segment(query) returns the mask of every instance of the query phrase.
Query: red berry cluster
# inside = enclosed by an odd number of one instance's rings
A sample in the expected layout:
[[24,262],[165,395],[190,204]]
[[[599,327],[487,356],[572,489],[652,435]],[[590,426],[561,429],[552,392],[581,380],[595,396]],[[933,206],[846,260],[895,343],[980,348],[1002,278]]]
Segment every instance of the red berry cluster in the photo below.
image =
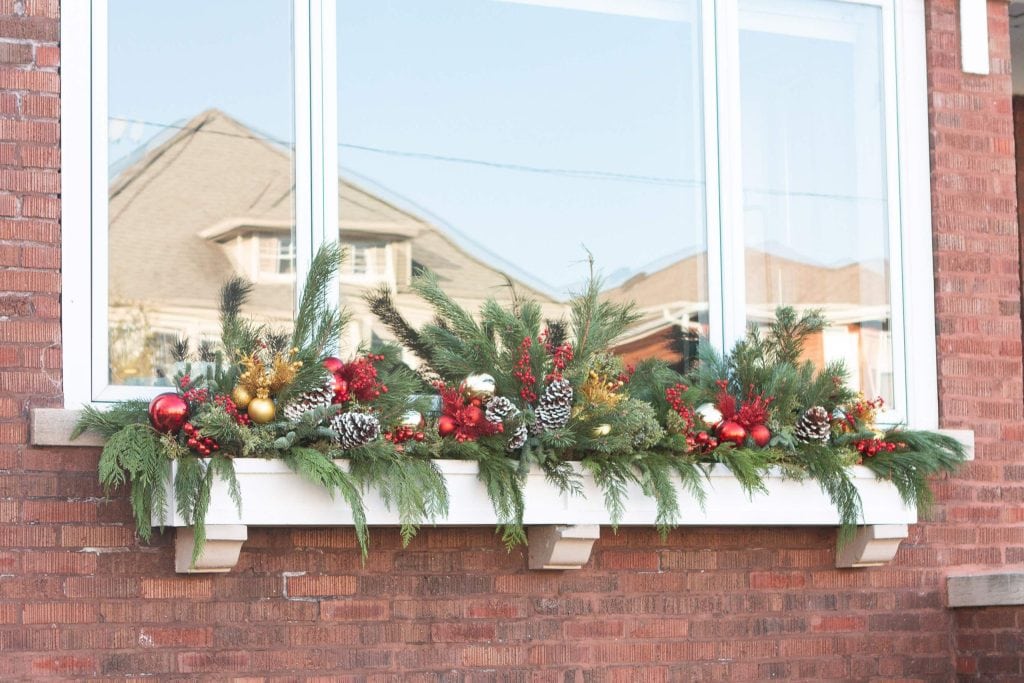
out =
[[718,439],[707,432],[701,431],[691,437],[687,437],[687,442],[690,447],[702,452],[709,452],[717,448],[719,444]]
[[220,446],[212,437],[204,436],[190,423],[185,423],[182,428],[187,437],[186,445],[201,456],[210,456],[212,452],[220,450]]
[[683,433],[689,433],[694,425],[694,415],[693,410],[682,400],[682,394],[688,390],[688,386],[682,383],[678,383],[672,387],[666,388],[665,393],[666,399],[673,411],[675,411],[683,421],[684,425],[684,429]]
[[881,452],[894,452],[904,444],[889,442],[875,438],[863,439],[854,442],[853,444],[862,457],[873,457]]
[[238,425],[249,426],[253,423],[247,413],[239,411],[236,404],[230,396],[223,394],[216,394],[214,397],[214,403],[223,409],[225,413],[232,417]]
[[562,377],[562,372],[573,359],[574,355],[572,346],[568,342],[556,347],[554,347],[552,351],[548,351],[552,354],[553,371],[546,376],[547,381],[551,381]]
[[335,391],[334,404],[344,403],[354,398],[363,402],[369,402],[388,392],[388,387],[379,381],[376,363],[384,360],[384,356],[379,354],[369,354],[350,362],[341,364],[339,368],[333,371]]
[[204,388],[198,388],[186,389],[191,383],[191,379],[189,375],[183,375],[179,381],[180,387],[185,390],[181,396],[189,403],[206,403],[209,399],[209,391]]
[[522,399],[528,403],[536,401],[538,397],[534,390],[536,379],[532,372],[530,350],[533,342],[530,337],[524,337],[520,345],[519,352],[519,356],[512,374],[521,383],[520,395]]
[[618,375],[617,380],[623,384],[627,384],[632,378],[636,371],[636,366],[632,364],[627,364],[624,371]]
[[426,435],[421,431],[416,430],[411,427],[406,425],[402,425],[384,434],[384,439],[398,445],[410,440],[423,441]]

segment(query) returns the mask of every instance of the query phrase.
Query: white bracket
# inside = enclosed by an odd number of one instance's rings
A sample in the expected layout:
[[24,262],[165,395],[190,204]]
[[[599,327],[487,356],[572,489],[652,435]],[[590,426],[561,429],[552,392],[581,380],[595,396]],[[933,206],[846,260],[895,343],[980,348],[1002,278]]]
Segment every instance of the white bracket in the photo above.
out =
[[528,526],[528,565],[530,569],[555,570],[580,569],[589,561],[593,545],[600,535],[600,525],[558,525],[554,526]]
[[847,568],[877,566],[891,562],[899,548],[900,542],[908,536],[908,526],[904,524],[883,524],[858,527],[853,539],[837,549],[836,562],[836,568]]
[[193,528],[181,527],[176,529],[175,546],[175,572],[180,573],[225,573],[231,571],[238,561],[242,545],[247,539],[247,525],[206,525],[206,540],[201,553],[193,566],[191,559],[195,545]]

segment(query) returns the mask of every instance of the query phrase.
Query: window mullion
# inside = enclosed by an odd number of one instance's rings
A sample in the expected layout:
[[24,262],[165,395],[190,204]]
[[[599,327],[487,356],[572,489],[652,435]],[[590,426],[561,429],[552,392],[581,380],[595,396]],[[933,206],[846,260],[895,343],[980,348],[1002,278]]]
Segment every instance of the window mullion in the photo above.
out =
[[314,34],[312,22],[311,0],[295,0],[293,8],[294,74],[295,89],[294,104],[295,145],[294,156],[295,210],[296,290],[296,311],[301,293],[298,284],[304,280],[313,252],[314,237],[322,220],[315,198],[317,194],[317,177],[314,153],[319,135],[315,132],[313,99],[317,91],[313,78],[313,52]]
[[743,337],[746,326],[745,303],[745,248],[743,230],[743,191],[740,92],[740,70],[738,0],[718,0],[715,4],[715,69],[713,73],[716,81],[717,97],[718,158],[721,292],[721,337],[726,350]]
[[319,121],[316,129],[319,134],[318,144],[314,145],[319,157],[319,177],[322,191],[316,199],[322,205],[320,231],[313,234],[315,243],[337,242],[338,238],[338,213],[339,209],[338,180],[338,140],[336,0],[314,0],[314,34],[318,39],[312,61],[314,70],[318,73],[317,106]]

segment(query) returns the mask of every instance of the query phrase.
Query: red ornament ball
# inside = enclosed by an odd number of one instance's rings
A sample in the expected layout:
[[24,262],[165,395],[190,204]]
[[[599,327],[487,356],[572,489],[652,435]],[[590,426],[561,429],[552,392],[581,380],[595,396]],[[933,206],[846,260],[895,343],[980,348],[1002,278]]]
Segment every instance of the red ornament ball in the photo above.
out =
[[484,418],[484,414],[480,407],[475,405],[467,406],[462,413],[465,424],[472,426],[479,424]]
[[342,403],[350,399],[348,383],[339,373],[332,374],[331,383],[334,394],[333,403]]
[[174,433],[179,431],[188,420],[188,404],[182,397],[175,393],[164,393],[155,397],[151,402],[148,409],[150,420],[153,428],[162,433]]
[[344,366],[344,362],[336,357],[328,357],[323,360],[322,364],[327,370],[333,374],[337,374]]
[[770,431],[764,424],[758,424],[750,428],[750,435],[753,441],[757,446],[762,448],[768,445],[772,436]]
[[443,415],[438,420],[438,434],[443,437],[453,434],[457,428],[457,423],[451,416]]
[[738,446],[742,446],[747,435],[746,429],[741,425],[733,421],[727,421],[718,426],[717,435],[720,441],[725,442],[730,442]]

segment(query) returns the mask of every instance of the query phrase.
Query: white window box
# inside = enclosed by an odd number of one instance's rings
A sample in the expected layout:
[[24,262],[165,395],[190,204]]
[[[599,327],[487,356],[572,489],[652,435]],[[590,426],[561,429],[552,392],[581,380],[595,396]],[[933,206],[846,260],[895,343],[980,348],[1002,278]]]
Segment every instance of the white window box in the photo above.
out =
[[[238,459],[234,461],[243,504],[240,513],[228,494],[226,481],[216,480],[206,520],[207,543],[195,566],[189,566],[194,542],[186,521],[174,510],[173,492],[169,498],[164,525],[177,528],[176,565],[179,572],[228,572],[237,560],[248,526],[349,526],[354,523],[349,506],[326,490],[299,477],[279,460]],[[837,511],[815,481],[786,479],[777,470],[764,478],[768,493],[748,496],[725,465],[711,466],[704,508],[683,487],[677,488],[681,526],[839,526]],[[587,562],[600,526],[613,524],[599,488],[579,463],[573,463],[583,482],[584,496],[561,494],[537,467],[529,473],[525,489],[524,524],[529,532],[531,569],[577,569]],[[854,467],[852,475],[863,502],[864,519],[855,539],[838,550],[837,566],[870,566],[891,560],[909,525],[917,521],[917,511],[904,505],[893,483],[876,478],[868,468]],[[478,472],[475,461],[437,460],[450,492],[448,516],[426,522],[446,526],[494,526],[499,523]],[[655,501],[632,484],[620,526],[654,526],[658,516]],[[399,526],[398,511],[389,508],[374,490],[362,494],[367,522],[370,526]],[[339,466],[347,468],[347,461],[338,461]],[[154,527],[161,523],[154,515]]]
[[[343,500],[292,472],[283,461],[241,458],[234,461],[242,498],[241,514],[229,497],[226,483],[216,479],[206,520],[207,543],[196,565],[190,566],[193,543],[191,528],[177,515],[172,490],[163,525],[176,530],[176,567],[179,572],[227,572],[236,564],[249,526],[286,527],[351,526],[352,513]],[[840,526],[837,510],[815,480],[794,481],[774,470],[763,479],[768,492],[748,496],[726,466],[710,466],[704,508],[683,487],[677,489],[680,512],[679,526]],[[526,484],[524,522],[528,532],[531,569],[578,569],[587,562],[601,526],[612,524],[599,488],[578,462],[574,464],[583,482],[584,496],[562,495],[537,469],[530,473]],[[883,564],[893,559],[901,540],[908,535],[907,525],[917,522],[917,511],[904,505],[893,483],[878,478],[865,467],[853,467],[851,474],[862,501],[863,519],[854,539],[837,550],[837,567],[859,567]],[[498,521],[474,461],[438,460],[449,494],[448,516],[425,523],[441,526],[495,526]],[[39,446],[102,446],[103,440],[90,432],[71,442],[70,434],[80,414],[77,410],[33,409],[31,415],[31,444]],[[620,526],[654,526],[657,517],[656,503],[635,486],[631,487]],[[400,522],[397,512],[388,508],[374,490],[362,493],[367,522],[371,526],[397,526]],[[939,430],[965,445],[969,460],[973,460],[973,432],[965,430]]]

